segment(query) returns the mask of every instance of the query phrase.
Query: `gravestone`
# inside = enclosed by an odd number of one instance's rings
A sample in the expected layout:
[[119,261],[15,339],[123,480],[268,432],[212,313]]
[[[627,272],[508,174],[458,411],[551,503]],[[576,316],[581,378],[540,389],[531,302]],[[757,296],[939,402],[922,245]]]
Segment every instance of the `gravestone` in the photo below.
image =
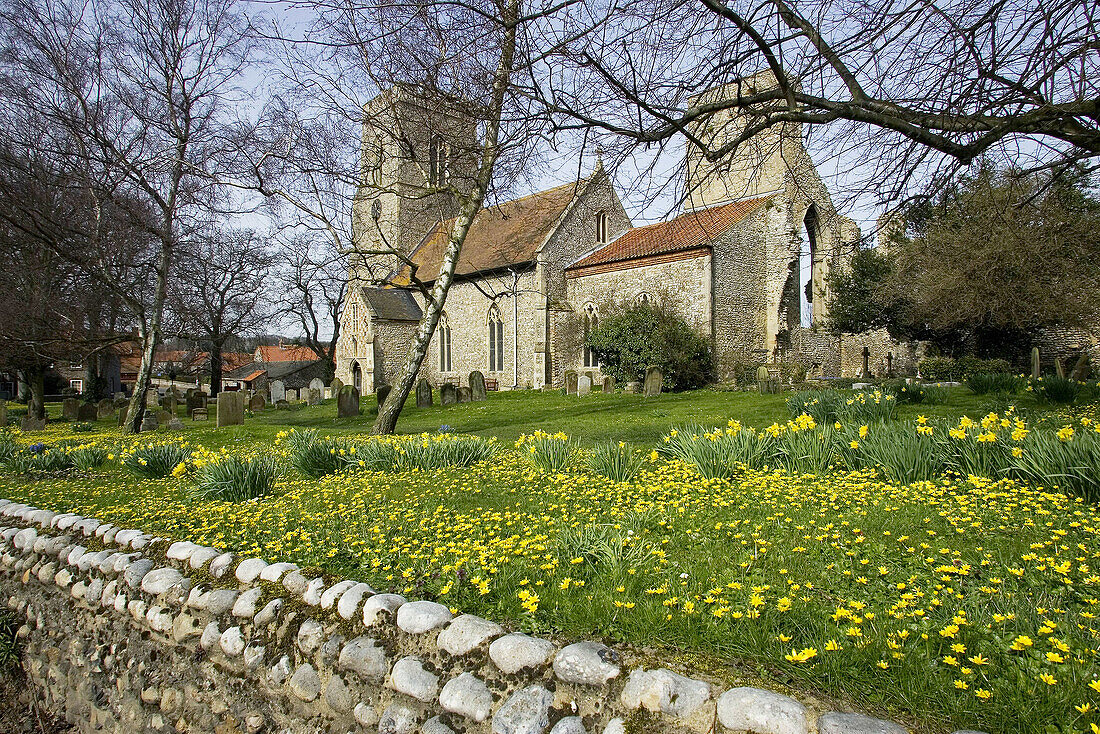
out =
[[459,403],[468,403],[472,401],[472,392],[469,387],[461,386],[457,388],[457,397]]
[[160,401],[160,407],[165,410],[173,414],[176,412],[177,400],[175,393],[170,393]]
[[180,431],[184,430],[184,424],[177,416],[173,415],[167,425],[167,429],[173,431]]
[[323,399],[330,399],[334,396],[333,388],[329,387],[325,387],[323,390]]
[[486,384],[484,376],[480,371],[474,371],[469,374],[468,380],[471,393],[471,400],[476,401],[481,401],[486,399]]
[[119,407],[117,417],[118,418],[117,423],[118,427],[122,428],[127,424],[128,408],[128,404],[124,404]]
[[870,351],[868,347],[864,346],[862,350],[862,368],[860,376],[863,380],[871,379],[871,376],[869,368],[869,363]]
[[155,387],[150,386],[146,388],[145,399],[145,407],[156,409],[160,407],[160,395]]
[[323,381],[319,378],[314,378],[309,382],[308,389],[316,389],[319,393],[324,389],[324,385]]
[[244,423],[245,404],[246,398],[245,394],[239,391],[227,392],[222,391],[218,396],[216,400],[216,424],[218,428],[235,425],[240,425]]
[[457,387],[450,383],[444,383],[440,388],[440,394],[441,404],[444,406],[455,405],[458,401]]
[[1090,359],[1088,350],[1083,349],[1075,364],[1070,376],[1073,380],[1081,382],[1084,381],[1089,370],[1089,361]]
[[296,401],[300,400],[300,390],[291,388],[286,390],[286,399],[289,401]]
[[281,400],[287,400],[285,384],[282,380],[275,380],[271,382],[269,387],[271,400],[276,403]]
[[1040,364],[1040,355],[1038,347],[1033,347],[1031,354],[1031,366],[1032,376],[1035,380],[1041,377]]
[[888,352],[886,356],[886,377],[894,377],[893,365],[893,361],[894,357],[892,352]]
[[78,409],[78,419],[81,421],[94,421],[98,419],[98,406],[94,403],[82,403]]
[[116,409],[121,409],[129,407],[129,400],[123,396],[124,397],[119,397],[115,396],[114,403]]
[[110,399],[104,399],[99,401],[97,405],[97,418],[103,418],[108,417],[114,414],[116,410],[114,402]]
[[192,387],[187,389],[184,394],[184,399],[185,401],[189,399],[197,392],[197,388]]
[[154,410],[147,408],[144,412],[142,420],[139,428],[139,432],[155,432],[160,425],[155,413]]
[[646,369],[644,384],[644,397],[654,397],[660,395],[663,383],[663,374],[661,369],[656,366],[651,366]]
[[69,397],[71,398],[65,398],[62,402],[62,419],[66,421],[74,421],[78,420],[80,403],[78,399]]
[[1059,357],[1054,359],[1054,362],[1056,375],[1061,378],[1065,378],[1065,373],[1063,364],[1062,359]]
[[334,378],[329,386],[332,388],[334,395],[338,395],[339,392],[344,385],[344,383],[338,378]]
[[0,427],[8,427],[8,416],[7,405],[6,401],[0,400]]
[[163,426],[168,425],[175,416],[174,414],[166,410],[161,410],[156,413],[156,418],[159,425]]
[[207,408],[203,407],[204,408],[196,408],[191,411],[191,419],[194,421],[207,421],[209,418],[209,412]]
[[256,412],[262,412],[266,407],[266,401],[262,394],[257,393],[250,398],[248,405],[249,410]]
[[605,394],[611,394],[615,392],[615,379],[609,375],[604,377],[602,383],[602,392]]
[[46,418],[32,418],[29,414],[25,414],[21,420],[20,427],[23,432],[41,431],[45,430],[47,422]]
[[278,401],[274,403],[276,410],[289,410],[290,405],[289,402],[284,399]]
[[308,391],[307,401],[308,405],[313,406],[321,404],[321,390],[317,388],[311,387]]
[[631,394],[636,394],[640,393],[642,387],[640,382],[636,381],[628,381],[624,387],[624,391]]
[[416,407],[421,408],[432,407],[433,403],[433,397],[431,384],[426,379],[422,378],[417,382],[416,389]]
[[577,384],[577,396],[585,396],[591,393],[592,379],[587,374],[579,376]]
[[195,390],[190,392],[186,399],[186,405],[188,414],[193,414],[194,410],[199,409],[205,409],[207,402],[207,396],[205,392]]
[[567,370],[564,375],[565,379],[565,389],[567,395],[576,395],[578,388],[578,375],[576,371],[571,370]]
[[113,397],[115,401],[117,407],[118,401],[127,401],[127,397],[125,393],[121,391],[115,393]]
[[360,415],[360,395],[358,390],[352,385],[347,385],[340,388],[337,398],[338,417],[353,417]]

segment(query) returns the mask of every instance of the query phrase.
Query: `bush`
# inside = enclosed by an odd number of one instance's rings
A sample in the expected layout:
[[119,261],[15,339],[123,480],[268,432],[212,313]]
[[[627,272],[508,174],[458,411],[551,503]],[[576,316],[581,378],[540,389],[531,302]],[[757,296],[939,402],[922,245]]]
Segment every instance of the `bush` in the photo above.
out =
[[236,502],[264,496],[273,490],[278,474],[276,463],[273,457],[254,458],[242,459],[233,455],[224,455],[197,465],[194,475],[195,485],[188,494],[194,499]]
[[923,379],[931,381],[964,381],[969,376],[981,373],[1013,373],[1012,365],[1008,361],[1001,359],[984,359],[968,356],[958,360],[948,357],[931,357],[921,360],[918,365],[918,371]]
[[180,445],[174,444],[147,444],[122,454],[122,463],[135,475],[142,478],[161,478],[169,476],[178,465],[186,461],[191,456],[191,450]]
[[530,461],[545,472],[555,474],[561,472],[571,462],[574,452],[574,448],[568,436],[564,433],[552,434],[541,431],[537,431],[529,436],[525,434],[520,436],[516,443],[516,448],[525,449],[525,454]]
[[602,372],[612,375],[620,384],[643,379],[647,366],[657,366],[663,370],[663,388],[670,390],[684,390],[703,386],[714,381],[714,355],[710,343],[668,307],[648,304],[638,304],[626,309],[614,311],[601,320],[599,324],[587,337],[586,344],[597,354]]
[[597,444],[588,458],[587,463],[589,469],[598,474],[602,475],[615,482],[624,482],[632,480],[641,469],[643,458],[632,449],[621,443],[608,442],[601,444]]
[[1048,375],[1035,382],[1035,391],[1040,400],[1051,403],[1062,404],[1069,404],[1074,402],[1082,392],[1082,385],[1071,379],[1054,375]]
[[973,392],[980,395],[995,393],[1013,394],[1022,391],[1024,383],[1022,379],[1013,374],[1003,373],[973,373],[964,378],[965,385]]

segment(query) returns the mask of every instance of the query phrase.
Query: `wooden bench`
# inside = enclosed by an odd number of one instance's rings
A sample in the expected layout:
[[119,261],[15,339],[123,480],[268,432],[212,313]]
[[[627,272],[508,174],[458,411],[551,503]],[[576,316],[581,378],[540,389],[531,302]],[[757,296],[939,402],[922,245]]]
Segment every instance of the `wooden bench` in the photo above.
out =
[[485,379],[485,383],[486,391],[499,391],[499,387],[498,380],[494,379]]
[[204,421],[209,419],[209,412],[207,408],[196,408],[192,410],[191,417],[193,421],[204,420]]

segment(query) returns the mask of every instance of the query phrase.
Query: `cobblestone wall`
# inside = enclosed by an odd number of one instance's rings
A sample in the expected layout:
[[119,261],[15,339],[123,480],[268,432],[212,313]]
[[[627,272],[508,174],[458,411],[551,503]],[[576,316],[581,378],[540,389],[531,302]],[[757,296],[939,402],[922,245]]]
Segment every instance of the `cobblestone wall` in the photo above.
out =
[[23,665],[52,712],[63,716],[81,732],[215,732],[219,734],[371,731],[385,734],[593,734],[757,732],[761,734],[903,734],[908,730],[896,724],[856,714],[825,712],[784,695],[746,686],[728,690],[667,670],[631,666],[624,654],[592,640],[566,644],[507,631],[494,622],[469,615],[456,616],[441,604],[377,592],[365,583],[316,577],[291,564],[244,558],[184,541],[174,542],[71,514],[59,514],[0,499],[0,598],[22,621]]

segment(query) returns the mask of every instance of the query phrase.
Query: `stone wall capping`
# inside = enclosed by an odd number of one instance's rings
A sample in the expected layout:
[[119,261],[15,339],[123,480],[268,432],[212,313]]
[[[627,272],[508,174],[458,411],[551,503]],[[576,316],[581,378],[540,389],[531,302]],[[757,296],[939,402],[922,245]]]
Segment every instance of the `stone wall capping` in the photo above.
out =
[[[0,499],[0,599],[26,621],[16,633],[27,647],[29,678],[68,719],[81,722],[94,709],[97,729],[114,734],[138,730],[160,730],[182,721],[195,730],[281,731],[295,728],[320,713],[342,731],[358,727],[395,734],[528,734],[625,734],[632,712],[646,711],[646,733],[754,731],[758,734],[908,734],[903,725],[858,714],[831,712],[817,718],[796,699],[762,689],[739,687],[722,692],[707,683],[664,669],[625,669],[619,653],[596,641],[577,641],[559,648],[554,641],[507,631],[499,624],[467,613],[456,617],[444,604],[378,592],[363,581],[307,579],[296,564],[245,558],[187,541],[173,541],[70,513],[56,513]],[[215,581],[197,584],[185,574],[207,568]],[[108,547],[93,551],[81,543],[93,536]],[[263,584],[278,584],[292,596],[283,599]],[[166,678],[164,660],[176,660]],[[126,624],[141,635],[125,635]],[[217,724],[234,720],[236,729]]]

